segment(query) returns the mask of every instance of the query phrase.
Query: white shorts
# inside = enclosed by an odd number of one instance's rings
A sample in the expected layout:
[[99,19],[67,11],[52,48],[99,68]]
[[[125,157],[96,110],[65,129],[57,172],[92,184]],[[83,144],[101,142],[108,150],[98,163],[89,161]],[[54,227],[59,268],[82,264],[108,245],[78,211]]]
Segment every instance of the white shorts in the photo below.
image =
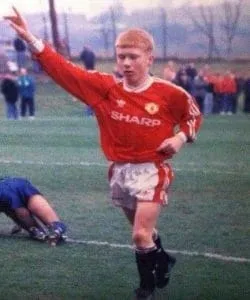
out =
[[109,180],[111,191],[111,198],[114,205],[124,207],[133,210],[137,209],[136,208],[137,201],[154,202],[164,205],[168,204],[168,194],[167,196],[168,189],[173,178],[173,172],[169,164],[163,163],[142,163],[138,164],[126,163],[113,163],[109,169]]

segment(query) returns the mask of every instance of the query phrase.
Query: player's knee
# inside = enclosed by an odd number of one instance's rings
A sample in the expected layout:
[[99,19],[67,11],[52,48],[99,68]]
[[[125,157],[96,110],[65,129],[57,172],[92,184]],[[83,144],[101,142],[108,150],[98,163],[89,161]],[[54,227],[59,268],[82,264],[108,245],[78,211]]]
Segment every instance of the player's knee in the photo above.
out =
[[133,232],[132,238],[134,243],[137,247],[144,247],[148,245],[149,244],[151,244],[152,240],[152,234],[147,231],[147,230],[143,228],[138,230],[137,230]]
[[28,209],[24,208],[18,208],[14,210],[17,217],[20,218],[25,218],[31,215],[30,214],[30,213]]

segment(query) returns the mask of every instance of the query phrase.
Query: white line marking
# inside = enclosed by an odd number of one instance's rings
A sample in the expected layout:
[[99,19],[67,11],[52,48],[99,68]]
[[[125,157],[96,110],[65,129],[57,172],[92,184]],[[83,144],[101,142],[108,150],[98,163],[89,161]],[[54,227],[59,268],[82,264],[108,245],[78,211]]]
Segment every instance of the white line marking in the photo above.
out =
[[[103,163],[83,161],[77,162],[66,162],[54,161],[50,162],[26,160],[12,160],[0,159],[0,164],[7,164],[34,165],[55,166],[93,166],[108,167],[108,163]],[[183,166],[188,164],[189,168],[177,168],[178,164],[178,163],[173,163],[173,166],[175,171],[196,172],[201,172],[206,174],[210,173],[225,174],[234,174],[249,175],[249,172],[243,172],[241,167],[240,165],[236,165],[239,169],[239,171],[230,171],[218,169],[209,169],[209,170],[204,166],[199,165],[194,163],[179,163],[179,165]],[[226,164],[214,163],[209,165],[213,165],[217,167],[228,167],[228,165]],[[232,165],[230,165],[230,168],[232,168]],[[196,167],[198,166],[199,168]]]
[[107,167],[108,165],[109,164],[94,162],[81,161],[79,162],[61,162],[57,161],[49,162],[38,161],[24,160],[10,160],[0,159],[0,163],[3,164],[21,164],[36,165],[55,166],[53,165],[62,166],[98,166]]
[[[166,249],[167,252],[174,254],[180,254],[186,256],[200,256],[208,258],[220,260],[225,261],[233,262],[246,263],[250,263],[250,258],[240,257],[226,256],[214,253],[209,253],[205,252],[205,253],[194,251],[180,250]],[[90,241],[75,239],[69,238],[68,237],[67,242],[77,244],[93,245],[100,246],[107,246],[113,248],[122,248],[133,249],[133,246],[130,245],[113,243],[97,241]]]
[[[182,250],[166,249],[167,252],[174,254],[178,254],[186,256],[198,256],[213,259],[224,261],[234,262],[239,263],[250,263],[250,258],[241,257],[225,256],[220,254],[204,252],[206,253],[195,251]],[[135,248],[132,245],[115,243],[110,243],[106,241],[96,241],[94,240],[90,241],[78,239],[71,238],[67,238],[67,243],[78,244],[91,245],[100,246],[104,246],[112,248],[123,248],[131,250]],[[26,233],[22,232],[19,233],[14,235],[12,234],[0,231],[0,237],[23,238],[28,238],[28,235]]]

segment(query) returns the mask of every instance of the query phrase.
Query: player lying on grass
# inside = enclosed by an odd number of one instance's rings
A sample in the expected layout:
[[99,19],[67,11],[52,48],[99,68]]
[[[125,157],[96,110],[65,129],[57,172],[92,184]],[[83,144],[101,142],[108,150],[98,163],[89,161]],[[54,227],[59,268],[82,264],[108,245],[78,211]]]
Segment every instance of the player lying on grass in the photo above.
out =
[[136,299],[147,299],[153,295],[156,287],[162,288],[169,283],[169,273],[175,262],[174,258],[164,251],[161,241],[156,229],[157,223],[162,207],[167,204],[168,189],[174,175],[168,161],[183,147],[186,142],[193,142],[200,127],[202,117],[196,103],[192,97],[182,89],[168,82],[150,75],[150,68],[153,62],[154,41],[149,33],[139,28],[129,29],[119,34],[115,43],[117,66],[123,77],[119,80],[115,79],[113,75],[99,72],[89,72],[73,64],[57,53],[50,46],[45,44],[31,33],[26,22],[15,8],[14,14],[5,18],[20,37],[26,41],[42,67],[57,83],[77,98],[91,107],[95,114],[100,130],[101,147],[107,159],[112,162],[109,172],[109,177],[112,199],[115,205],[120,206],[132,227],[132,239],[135,246],[135,257],[140,281],[139,286],[135,291]]
[[48,241],[50,245],[55,245],[59,242],[65,240],[66,236],[65,237],[66,226],[59,218],[54,210],[36,187],[31,184],[31,182],[24,178],[14,177],[5,177],[0,179],[0,212],[4,213],[16,223],[16,226],[12,229],[12,233],[14,234],[24,229],[28,232],[31,238],[41,241]]

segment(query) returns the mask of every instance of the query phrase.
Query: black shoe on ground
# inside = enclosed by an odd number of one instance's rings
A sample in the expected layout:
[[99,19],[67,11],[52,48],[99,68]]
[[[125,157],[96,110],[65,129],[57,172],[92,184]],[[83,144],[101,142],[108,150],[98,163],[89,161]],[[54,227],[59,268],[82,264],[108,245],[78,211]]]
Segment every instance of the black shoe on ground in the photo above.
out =
[[31,227],[29,230],[30,237],[33,239],[40,241],[45,241],[47,237],[46,233],[38,228],[36,227]]
[[176,258],[172,256],[171,256],[165,252],[161,252],[163,253],[159,253],[159,257],[157,261],[155,273],[156,281],[156,287],[159,288],[164,288],[169,282],[170,278],[170,274],[171,270],[174,266],[176,262]]
[[67,238],[67,236],[66,235],[61,233],[60,231],[56,229],[57,230],[50,229],[49,236],[48,234],[47,240],[50,246],[55,246],[62,242],[66,242]]
[[154,297],[154,290],[156,289],[144,289],[140,287],[135,290],[135,299],[138,300],[152,300]]

